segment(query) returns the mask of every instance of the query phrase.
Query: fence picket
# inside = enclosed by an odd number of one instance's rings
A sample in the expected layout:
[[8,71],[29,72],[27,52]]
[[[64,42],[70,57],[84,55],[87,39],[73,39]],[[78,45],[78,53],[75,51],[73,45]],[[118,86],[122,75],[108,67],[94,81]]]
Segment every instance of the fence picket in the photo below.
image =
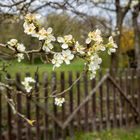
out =
[[[49,86],[48,80],[48,76],[46,72],[43,77],[44,77],[43,81],[44,85],[43,83],[44,92],[43,90],[44,94],[44,100],[45,104],[44,102],[45,106],[44,104],[46,110],[48,110],[48,84]],[[49,140],[49,122],[48,118],[49,118],[48,114],[44,113],[45,117],[43,118],[45,118],[44,123],[45,121],[44,128],[44,138],[45,140]]]
[[[80,89],[81,83],[81,82],[79,79],[76,85],[77,89],[77,106],[79,106],[81,102],[81,93],[80,95],[81,91]],[[81,122],[81,110],[79,110],[77,114],[77,120],[78,126],[77,126],[79,131],[81,131],[81,126],[80,128]],[[76,78],[78,79],[80,77],[80,73],[78,72],[76,72]]]
[[[60,77],[61,88],[61,92],[63,92],[65,89],[65,73],[63,72],[61,72]],[[62,122],[64,122],[66,117],[66,108],[65,103],[63,103],[62,108]],[[62,130],[62,135],[63,139],[64,139],[66,135],[66,131],[64,130]],[[64,94],[60,97],[65,98],[65,94]]]
[[[93,115],[92,113],[93,116],[92,129],[96,131],[97,130],[96,121],[96,92],[92,97],[92,109]],[[91,84],[91,90],[93,90],[95,88],[96,84],[96,80],[94,79],[92,79]]]
[[[89,126],[88,123],[88,113],[89,109],[88,106],[89,108],[88,101],[85,105],[85,109],[84,122],[84,127],[85,131],[88,131],[89,128],[87,127]],[[85,96],[84,94],[85,98],[88,96],[88,85],[87,74],[84,74],[83,81],[84,79],[84,88]]]
[[[70,115],[73,111],[73,102],[74,104],[73,99],[73,91],[72,87],[69,91],[69,98],[70,106],[69,107],[70,111],[69,109],[70,113]],[[73,123],[73,119],[70,123],[69,130],[70,136],[73,137],[74,136],[74,132],[73,127],[74,127]],[[68,80],[69,84],[69,88],[72,84],[73,82],[72,75],[73,77],[72,72],[67,73],[69,74],[69,82]]]
[[[56,90],[57,86],[56,88],[57,83],[55,82],[57,82],[56,78],[56,74],[54,71],[52,74],[52,84],[51,82],[52,86],[52,93],[55,93],[53,95],[57,94],[56,93]],[[53,126],[54,124],[53,131],[53,139],[56,140],[54,139],[58,138],[58,127],[56,123],[54,122]],[[53,112],[54,116],[57,116],[57,106],[55,104],[55,98],[53,98]]]
[[[10,139],[8,140],[13,139],[12,132],[12,111],[10,106],[8,102],[7,105],[7,116],[8,120],[7,118],[8,124],[8,139]],[[7,96],[9,100],[11,98],[11,94],[9,93],[11,93],[10,89],[7,89]],[[11,78],[10,74],[7,74],[7,79],[10,80]],[[8,83],[9,86],[12,86],[10,85],[12,84]]]
[[[38,106],[36,104],[36,112],[35,110],[36,114],[36,140],[40,140],[40,122],[39,124],[40,121],[40,117],[39,119],[40,115],[40,110]],[[37,72],[35,74],[35,92],[36,102],[40,103],[39,102],[39,76]]]
[[[30,94],[28,95],[27,93],[26,98],[26,115],[28,119],[31,119],[31,95]],[[31,136],[31,127],[28,123],[27,126],[27,133],[26,134],[27,140],[31,140],[32,139]],[[30,77],[30,73],[26,73],[25,75],[26,77]]]
[[106,103],[107,113],[106,111],[107,115],[106,113],[107,117],[106,115],[107,119],[106,121],[107,123],[107,129],[110,129],[111,128],[110,119],[110,92],[109,94],[110,90],[110,86],[109,83],[110,83],[108,79],[107,78],[106,85],[106,89],[107,87],[106,92],[107,92],[106,95]]
[[[99,123],[100,127],[100,130],[104,129],[103,128],[103,86],[104,85],[100,86],[99,91],[99,97],[100,111],[100,125]],[[100,73],[99,77],[100,75],[99,79],[103,78],[102,77],[102,71],[100,71],[99,75]]]
[[[2,140],[2,90],[0,88],[0,140]],[[0,73],[0,83],[1,81],[2,75]]]
[[[20,140],[22,139],[22,118],[19,116],[17,116],[17,139]],[[23,113],[21,112],[22,108],[22,98],[20,93],[17,93],[17,110],[19,113]],[[20,75],[18,72],[16,75],[16,83],[20,85],[21,84],[21,80]],[[17,86],[17,92],[20,91],[20,90]]]

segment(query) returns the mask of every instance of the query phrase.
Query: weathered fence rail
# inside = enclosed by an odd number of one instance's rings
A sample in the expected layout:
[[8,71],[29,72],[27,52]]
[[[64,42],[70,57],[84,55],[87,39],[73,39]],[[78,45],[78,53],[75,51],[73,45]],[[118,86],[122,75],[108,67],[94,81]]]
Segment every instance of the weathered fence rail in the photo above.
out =
[[[72,137],[76,131],[94,131],[98,130],[114,128],[118,127],[134,125],[140,122],[140,70],[132,69],[124,69],[116,72],[116,77],[111,77],[109,73],[101,72],[98,74],[97,78],[90,81],[86,74],[82,76],[80,80],[78,80],[74,86],[73,83],[80,76],[79,72],[74,73],[70,72],[68,73],[62,72],[58,74],[54,72],[50,75],[51,74],[44,73],[42,78],[36,72],[34,76],[36,81],[34,86],[34,90],[32,94],[23,96],[18,92],[14,94],[9,90],[4,91],[0,89],[0,140],[54,140],[65,139],[68,135]],[[23,113],[29,119],[37,120],[34,126],[31,126],[25,122],[22,118],[13,114],[11,107],[5,102],[4,97],[5,93],[9,98],[13,97],[17,103],[16,105],[18,112]],[[50,98],[53,92],[53,96],[64,91],[64,90],[71,86],[70,90],[65,90],[67,91],[63,94],[59,97],[65,97],[66,101],[61,108],[54,104],[54,98]],[[22,78],[20,74],[16,74],[15,79],[19,85],[21,82]],[[8,73],[7,78],[12,78]],[[26,75],[27,76],[31,75],[28,72]],[[17,92],[19,89],[17,86]]]

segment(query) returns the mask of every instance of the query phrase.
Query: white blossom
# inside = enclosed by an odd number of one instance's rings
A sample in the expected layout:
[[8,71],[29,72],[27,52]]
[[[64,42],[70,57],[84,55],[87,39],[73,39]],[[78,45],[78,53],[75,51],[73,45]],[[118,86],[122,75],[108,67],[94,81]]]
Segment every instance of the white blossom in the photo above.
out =
[[29,24],[26,22],[23,24],[24,30],[24,32],[29,35],[33,35],[31,36],[36,37],[37,35],[36,31],[35,30],[36,28],[34,24],[33,23]]
[[76,41],[75,47],[76,51],[80,53],[81,54],[85,54],[84,50],[86,49],[81,45],[80,45],[78,41]]
[[111,55],[111,53],[115,53],[117,48],[118,48],[117,44],[115,43],[112,36],[110,36],[109,39],[109,44],[108,42],[109,49],[108,50],[108,54]]
[[21,52],[24,52],[25,50],[25,46],[22,44],[18,43],[17,46],[17,50]]
[[52,64],[54,64],[53,69],[56,67],[60,67],[63,62],[63,57],[61,53],[55,53],[52,60]]
[[88,38],[86,40],[86,44],[90,44],[92,40],[97,42],[100,43],[103,41],[103,40],[101,36],[101,31],[98,29],[94,30],[96,31],[90,32],[89,31]]
[[71,52],[70,50],[63,50],[62,53],[63,59],[64,61],[67,65],[71,63],[70,62],[74,57],[74,56]]
[[12,39],[6,43],[12,47],[15,46],[18,42],[18,40],[16,39]]
[[59,43],[62,43],[61,47],[64,49],[67,49],[69,45],[69,43],[72,43],[73,36],[71,35],[66,35],[63,37],[58,37],[57,40]]
[[96,73],[96,72],[100,67],[101,62],[102,64],[102,59],[96,54],[94,54],[94,55],[90,57],[90,63],[88,65],[88,69],[90,72],[90,79],[93,79],[95,77]]
[[36,20],[40,20],[41,16],[40,14],[34,14],[28,13],[25,17],[25,21],[30,22],[32,22]]
[[130,7],[133,12],[134,7],[138,5],[139,4],[139,0],[132,0]]
[[64,102],[65,102],[65,98],[55,98],[55,103],[54,101],[55,105],[56,105],[61,107]]
[[24,59],[24,54],[23,53],[19,53],[16,55],[18,58],[18,62],[22,62],[20,61]]
[[49,34],[50,35],[52,32],[52,28],[50,27],[46,30],[43,28],[39,30],[38,35],[39,40],[45,40]]
[[24,81],[22,81],[22,85],[24,85],[25,89],[28,93],[32,90],[32,86],[29,84],[34,83],[35,83],[35,80],[31,77],[25,77]]
[[50,43],[46,43],[48,42],[44,43],[43,47],[42,48],[45,52],[49,52],[53,49],[53,45]]

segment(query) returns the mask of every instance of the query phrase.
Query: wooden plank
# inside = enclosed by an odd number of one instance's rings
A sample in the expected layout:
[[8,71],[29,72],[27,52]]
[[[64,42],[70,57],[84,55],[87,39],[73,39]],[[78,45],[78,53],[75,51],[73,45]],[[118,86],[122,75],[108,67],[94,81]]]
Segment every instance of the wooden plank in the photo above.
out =
[[[128,69],[125,69],[125,92],[127,97],[128,95],[128,89],[129,91],[128,86],[129,86],[128,83],[129,82],[128,79]],[[125,114],[126,117],[125,118],[126,126],[129,126],[129,120],[128,116],[129,112],[129,106],[127,102],[125,102],[125,112],[126,116]]]
[[[0,88],[0,140],[2,140],[2,90]],[[0,72],[0,83],[1,81],[2,76]]]
[[[140,69],[136,70],[139,72],[137,72],[138,78],[138,110],[140,113]],[[140,117],[139,115],[139,119],[140,121]]]
[[[61,82],[61,91],[62,93],[65,89],[65,73],[63,72],[62,71],[60,76],[61,76],[60,80],[61,78],[60,84]],[[65,103],[63,103],[62,108],[62,121],[66,120],[65,119],[65,114],[66,116],[65,112],[66,114],[65,110],[66,112],[65,107]],[[61,94],[63,95],[60,97],[65,98],[65,94]]]
[[[65,81],[66,83],[65,78],[65,74],[63,70],[60,75],[60,81],[61,87],[61,91],[62,93],[65,89]],[[62,116],[62,122],[64,122],[66,118],[66,107],[64,102],[62,105],[62,114],[61,112]],[[64,130],[61,131],[62,135],[62,138],[65,139],[66,135],[66,131]],[[65,94],[61,94],[63,95],[60,97],[65,98]]]
[[[8,124],[7,122],[8,128],[8,139],[11,140],[13,138],[12,133],[12,111],[10,106],[8,102],[7,104],[7,118]],[[7,90],[7,96],[10,100],[11,96],[10,92],[11,94],[11,92],[8,88]],[[11,78],[10,74],[7,74],[7,79],[11,79]],[[11,86],[10,83],[9,86]]]
[[[44,77],[43,81],[44,93],[44,98],[45,110],[48,110],[48,87],[49,83],[48,80],[48,76],[46,72],[43,77]],[[43,118],[45,119],[44,122],[45,123],[44,126],[44,138],[45,140],[49,140],[49,119],[48,121],[49,117],[48,114],[44,113],[45,117]]]
[[[122,99],[124,99],[120,93],[119,98],[119,103],[120,101],[119,110],[120,113],[119,124],[121,128],[123,125],[123,104],[124,100]],[[123,89],[124,89],[123,86],[122,78],[123,74],[122,76],[122,71],[118,74],[120,74],[120,77],[118,82],[120,83],[120,87]]]
[[[54,91],[54,95],[57,93],[55,92],[57,87],[55,86],[57,86],[56,73],[57,72],[53,72],[52,75],[52,82],[51,80],[52,84],[51,82],[52,88],[52,94]],[[53,138],[55,140],[57,137],[58,139],[58,127],[56,122],[54,122],[53,125],[53,134],[52,132]],[[54,116],[57,116],[57,111],[58,113],[57,106],[55,104],[55,98],[53,98],[53,112]]]
[[116,94],[116,89],[113,85],[113,127],[116,128],[117,126],[117,117],[116,119],[117,113],[117,107]]
[[[100,111],[100,130],[104,129],[103,128],[103,85],[101,85],[99,89],[99,97]],[[100,78],[99,78],[101,81],[103,74],[102,76],[102,71],[100,71]]]
[[[84,107],[85,110],[84,115],[84,119],[85,123],[84,126],[84,130],[87,131],[89,130],[88,121],[89,117],[88,119],[88,113],[89,109],[88,106],[89,108],[88,101],[85,105],[85,109]],[[84,88],[85,96],[84,94],[85,98],[88,96],[88,85],[87,74],[84,74],[83,78],[84,82]]]
[[[70,115],[73,111],[73,91],[72,87],[69,91],[69,101],[70,105],[69,103],[70,107],[69,105],[70,109],[69,107],[70,111],[69,109]],[[70,123],[69,128],[69,132],[71,137],[75,136],[74,135],[73,124],[73,119]],[[73,76],[71,71],[67,74],[69,74],[69,82],[68,80],[69,84],[69,88],[72,84],[74,82],[71,80],[73,80],[72,76]]]
[[[22,118],[19,116],[17,116],[17,140],[21,140],[22,138],[22,126],[23,128],[22,123]],[[17,96],[17,111],[20,113],[22,113],[22,98],[20,93],[18,93]],[[21,80],[20,75],[18,72],[16,75],[16,82],[19,84],[21,84]],[[21,91],[20,90],[17,86],[17,91]]]
[[[77,106],[79,106],[81,102],[81,93],[80,95],[81,91],[80,88],[81,90],[80,86],[81,88],[81,82],[79,79],[76,85],[77,89]],[[77,114],[78,130],[81,131],[81,110],[79,110]],[[80,74],[78,71],[76,74],[76,75],[77,80],[80,76]]]
[[[26,96],[26,115],[28,119],[31,119],[31,95],[29,94],[27,95]],[[27,140],[31,140],[32,138],[31,131],[31,127],[28,123],[27,126],[27,131],[26,136]],[[30,73],[26,73],[25,77],[26,75],[26,77],[30,77]]]
[[[40,117],[39,119],[40,115],[40,108],[36,105],[35,113],[36,115],[36,140],[40,140],[40,122],[39,124],[40,121]],[[36,80],[35,85],[35,92],[36,102],[40,103],[39,102],[39,76],[37,72],[35,74],[35,82]]]
[[[95,132],[97,130],[96,121],[96,92],[92,97],[92,107],[93,117],[92,128]],[[93,90],[95,88],[96,84],[96,79],[92,79],[91,84],[91,90]]]
[[106,118],[107,116],[107,129],[110,129],[111,128],[110,115],[110,83],[108,82],[110,82],[108,78],[106,81],[106,90],[107,88],[106,93],[106,105],[107,113],[106,111],[107,115]]

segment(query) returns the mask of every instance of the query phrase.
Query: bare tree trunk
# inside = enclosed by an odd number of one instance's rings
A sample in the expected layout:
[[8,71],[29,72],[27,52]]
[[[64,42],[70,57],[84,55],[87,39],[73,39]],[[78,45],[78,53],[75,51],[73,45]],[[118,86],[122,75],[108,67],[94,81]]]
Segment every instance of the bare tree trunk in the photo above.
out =
[[110,66],[112,77],[115,73],[111,70],[114,69],[118,69],[119,57],[120,53],[119,49],[121,41],[120,37],[121,39],[122,27],[123,21],[125,17],[125,16],[129,10],[130,9],[130,5],[131,1],[129,1],[129,3],[126,8],[121,7],[120,0],[115,0],[116,12],[116,27],[119,32],[120,32],[119,35],[116,36],[115,40],[118,47],[117,52],[118,53],[112,54],[111,59],[111,64]]
[[134,40],[135,44],[134,42],[135,54],[135,58],[138,70],[139,68],[140,70],[140,35],[139,37],[140,33],[140,30],[138,25],[138,21],[139,9],[140,11],[139,7],[136,7],[133,12],[132,15],[133,24],[134,32]]

